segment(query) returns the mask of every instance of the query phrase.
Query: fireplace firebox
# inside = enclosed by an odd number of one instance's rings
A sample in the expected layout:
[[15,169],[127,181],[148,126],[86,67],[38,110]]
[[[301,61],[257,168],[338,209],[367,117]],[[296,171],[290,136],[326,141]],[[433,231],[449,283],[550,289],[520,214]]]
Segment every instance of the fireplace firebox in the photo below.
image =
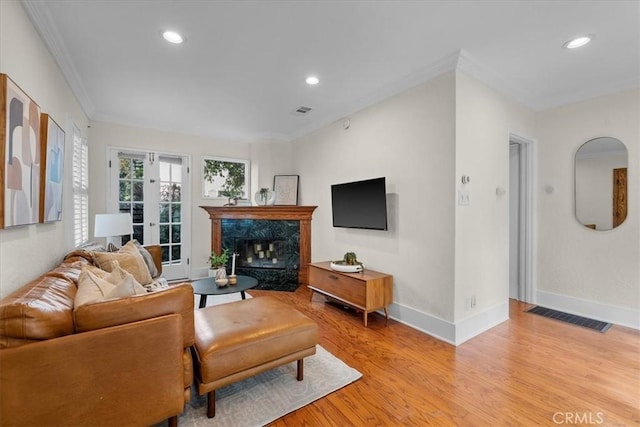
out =
[[222,248],[228,248],[238,254],[236,261],[236,274],[250,276],[258,279],[257,289],[266,289],[294,291],[298,286],[298,272],[300,263],[299,246],[299,221],[277,220],[223,219],[221,224]]

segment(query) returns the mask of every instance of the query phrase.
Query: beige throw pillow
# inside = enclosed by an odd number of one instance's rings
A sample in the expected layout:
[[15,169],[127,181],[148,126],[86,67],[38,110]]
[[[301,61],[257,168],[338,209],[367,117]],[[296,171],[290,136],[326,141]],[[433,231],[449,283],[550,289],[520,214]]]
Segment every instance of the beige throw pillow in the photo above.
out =
[[127,273],[126,274],[125,278],[112,289],[106,297],[105,299],[120,298],[136,295],[146,294],[147,290],[143,286],[139,284],[131,274]]
[[147,293],[146,289],[139,284],[132,275],[121,268],[117,264],[112,272],[106,272],[90,265],[83,268],[80,274],[78,282],[78,289],[75,299],[74,304],[76,308],[88,304],[97,302],[108,299],[119,298]]
[[154,282],[142,256],[133,241],[128,241],[119,251],[114,253],[108,252],[94,252],[94,263],[100,268],[109,272],[113,271],[117,263],[123,269],[132,274],[138,283],[145,285]]

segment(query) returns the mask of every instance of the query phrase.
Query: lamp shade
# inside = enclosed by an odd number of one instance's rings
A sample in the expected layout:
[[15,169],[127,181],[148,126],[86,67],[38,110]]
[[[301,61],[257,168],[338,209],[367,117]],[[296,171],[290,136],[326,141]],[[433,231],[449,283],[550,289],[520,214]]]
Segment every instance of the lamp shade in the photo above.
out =
[[96,214],[94,228],[94,237],[107,237],[127,235],[133,234],[132,219],[130,213],[116,213],[112,214]]

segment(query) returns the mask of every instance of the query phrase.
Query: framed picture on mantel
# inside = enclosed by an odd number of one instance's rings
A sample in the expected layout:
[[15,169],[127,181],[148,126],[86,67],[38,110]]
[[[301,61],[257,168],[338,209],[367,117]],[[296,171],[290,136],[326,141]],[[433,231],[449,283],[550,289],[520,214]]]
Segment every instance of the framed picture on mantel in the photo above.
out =
[[274,175],[274,190],[276,194],[275,199],[275,205],[298,205],[298,189],[299,175]]

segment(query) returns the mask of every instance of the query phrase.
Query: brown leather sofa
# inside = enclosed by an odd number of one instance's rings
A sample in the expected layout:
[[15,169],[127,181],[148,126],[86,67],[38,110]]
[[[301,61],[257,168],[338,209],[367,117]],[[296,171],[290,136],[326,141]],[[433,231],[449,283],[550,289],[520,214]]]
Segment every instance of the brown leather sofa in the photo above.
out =
[[[91,251],[75,250],[66,256],[60,265],[17,290],[0,301],[0,426],[90,426],[108,425],[149,426],[169,418],[169,425],[177,425],[177,417],[190,397],[190,387],[193,381],[193,363],[189,348],[194,344],[193,289],[188,283],[146,294],[103,301],[75,308],[73,303],[82,266],[92,263]],[[157,268],[161,270],[160,246],[148,246]]]

